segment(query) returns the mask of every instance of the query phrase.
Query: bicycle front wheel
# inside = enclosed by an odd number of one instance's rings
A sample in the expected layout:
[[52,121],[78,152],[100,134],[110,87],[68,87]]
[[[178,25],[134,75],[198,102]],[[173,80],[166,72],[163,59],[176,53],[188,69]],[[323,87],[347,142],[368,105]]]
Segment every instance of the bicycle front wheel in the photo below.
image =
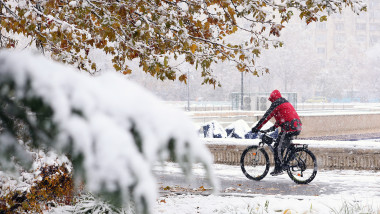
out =
[[270,166],[269,157],[267,153],[263,148],[256,146],[250,146],[243,151],[240,162],[241,168],[243,172],[246,177],[252,180],[256,180],[258,181],[264,178],[267,174]]
[[315,177],[317,173],[317,163],[315,155],[309,150],[305,148],[297,148],[291,155],[288,164],[289,168],[288,166],[287,172],[289,176],[295,183],[300,184],[306,184],[311,182]]

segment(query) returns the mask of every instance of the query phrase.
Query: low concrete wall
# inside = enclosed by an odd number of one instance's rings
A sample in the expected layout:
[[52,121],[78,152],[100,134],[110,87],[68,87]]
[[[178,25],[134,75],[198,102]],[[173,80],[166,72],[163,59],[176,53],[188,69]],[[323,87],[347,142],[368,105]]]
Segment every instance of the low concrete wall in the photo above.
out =
[[301,116],[301,120],[303,124],[303,129],[300,136],[302,138],[314,137],[327,136],[332,136],[350,134],[357,134],[376,133],[380,133],[380,114],[374,114],[369,113],[365,114],[356,114],[334,115],[327,115],[305,116]]
[[[380,149],[378,148],[359,149],[353,148],[314,148],[308,147],[315,155],[317,159],[319,169],[324,169],[328,170],[335,169],[343,169],[366,170],[380,170]],[[240,165],[240,158],[243,151],[248,145],[227,145],[209,144],[207,145],[210,150],[214,158],[214,163],[223,164],[236,165]],[[270,151],[268,154],[270,154],[270,160],[273,164],[273,157]]]
[[[331,136],[354,134],[380,133],[380,112],[345,113],[325,114],[322,113],[310,115],[301,112],[300,115],[303,126],[303,129],[299,137],[303,138]],[[212,120],[216,120],[224,126],[226,126],[240,119],[242,119],[251,125],[262,117],[264,112],[236,111],[234,112],[203,112],[193,113],[192,117],[194,122],[201,124]],[[273,118],[271,121],[274,122]]]

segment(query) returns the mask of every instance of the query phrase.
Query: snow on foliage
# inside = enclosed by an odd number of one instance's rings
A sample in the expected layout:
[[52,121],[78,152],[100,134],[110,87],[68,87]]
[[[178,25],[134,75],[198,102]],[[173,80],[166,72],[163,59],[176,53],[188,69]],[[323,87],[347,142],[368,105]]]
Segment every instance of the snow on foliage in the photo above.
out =
[[244,138],[245,134],[251,130],[251,129],[248,125],[244,120],[240,120],[233,122],[233,123],[226,127],[226,131],[228,136],[226,137],[233,138]]
[[72,165],[66,156],[62,155],[58,155],[53,152],[44,153],[42,150],[33,152],[27,151],[28,154],[34,157],[34,161],[30,172],[22,170],[19,176],[15,180],[14,176],[7,174],[4,172],[0,171],[0,197],[6,195],[12,191],[29,192],[31,187],[38,181],[42,180],[41,170],[47,166],[53,166],[58,167],[63,166],[70,173],[72,169]]
[[[165,160],[171,158],[179,163],[186,175],[190,175],[192,163],[202,162],[210,176],[211,184],[215,184],[211,168],[212,158],[205,145],[201,144],[191,121],[180,111],[168,108],[150,93],[132,82],[126,80],[119,74],[109,73],[96,77],[74,71],[66,66],[49,61],[43,57],[23,52],[1,51],[0,56],[0,98],[8,102],[0,106],[0,124],[5,125],[8,120],[7,115],[17,111],[7,111],[6,106],[16,109],[21,105],[24,109],[28,109],[28,114],[24,118],[31,132],[33,146],[39,148],[46,147],[70,154],[73,163],[75,179],[84,180],[89,191],[97,194],[102,192],[118,206],[126,206],[130,200],[136,202],[138,212],[149,212],[155,201],[157,189],[155,180],[152,173],[152,165],[158,160]],[[0,133],[1,137],[7,135],[8,143],[0,142],[0,151],[9,149],[16,141],[11,140],[17,136],[10,130],[13,126],[6,126]],[[0,160],[0,164],[6,161],[2,156]],[[20,116],[14,113],[14,117]]]
[[[200,127],[198,131],[198,135],[203,138],[227,138],[250,139],[255,139],[262,135],[262,133],[252,133],[250,128],[247,123],[243,120],[239,120],[234,122],[229,125],[224,129],[222,125],[216,121],[211,121],[206,123]],[[279,130],[275,129],[276,130],[267,134],[273,138],[277,138]],[[262,130],[268,129],[273,126],[273,123],[269,122],[268,122],[263,126]],[[257,123],[257,122],[253,125],[254,127]]]
[[[255,139],[264,134],[262,133],[252,133],[251,129],[250,131],[245,134],[244,137],[246,139]],[[277,127],[274,132],[269,132],[266,134],[276,139],[278,137],[278,133],[279,131]],[[261,130],[265,130],[271,128],[274,124],[269,121],[261,128]],[[258,122],[258,121],[253,124],[253,127],[255,127]]]
[[220,124],[216,121],[212,121],[208,122],[202,126],[203,131],[205,139],[206,138],[226,138],[227,136],[227,134],[222,125]]

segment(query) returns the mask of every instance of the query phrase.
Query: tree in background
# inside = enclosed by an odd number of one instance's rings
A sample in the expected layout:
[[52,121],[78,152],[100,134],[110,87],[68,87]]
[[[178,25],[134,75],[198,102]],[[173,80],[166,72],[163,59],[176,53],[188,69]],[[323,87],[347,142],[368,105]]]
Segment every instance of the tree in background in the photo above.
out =
[[167,79],[187,82],[187,74],[176,66],[180,64],[173,62],[184,61],[193,65],[196,69],[200,68],[204,83],[218,85],[217,79],[213,74],[212,65],[221,61],[231,61],[240,72],[248,72],[258,76],[268,69],[255,66],[255,57],[259,57],[263,49],[282,46],[282,42],[276,39],[284,27],[284,23],[289,21],[296,12],[307,23],[326,20],[328,15],[339,12],[345,7],[350,7],[356,13],[366,9],[361,0],[328,0],[324,1],[312,0],[303,1],[295,0],[270,1],[254,0],[211,0],[203,1],[191,0],[187,1],[171,0],[104,1],[82,0],[65,1],[45,0],[0,0],[0,15],[2,30],[0,34],[0,46],[9,48],[16,47],[17,42],[12,35],[21,34],[31,39],[29,45],[35,45],[40,51],[56,60],[75,65],[80,69],[94,73],[100,70],[97,62],[91,56],[91,52],[95,49],[101,50],[109,55],[115,70],[124,74],[133,72],[127,62],[138,58],[138,64],[144,71],[161,80]]
[[[313,33],[308,26],[299,22],[290,22],[284,30],[282,36],[284,43],[284,47],[280,49],[276,49],[272,48],[263,53],[258,62],[258,64],[267,66],[271,70],[273,75],[269,77],[261,78],[254,83],[262,88],[261,92],[269,92],[276,88],[284,92],[297,92],[302,100],[304,95],[309,96],[314,92],[314,88],[310,86],[314,86],[316,81],[315,79],[321,67],[320,62],[321,58],[314,49],[312,37]],[[269,79],[266,81],[260,81],[263,79]],[[293,33],[297,31],[297,35]]]

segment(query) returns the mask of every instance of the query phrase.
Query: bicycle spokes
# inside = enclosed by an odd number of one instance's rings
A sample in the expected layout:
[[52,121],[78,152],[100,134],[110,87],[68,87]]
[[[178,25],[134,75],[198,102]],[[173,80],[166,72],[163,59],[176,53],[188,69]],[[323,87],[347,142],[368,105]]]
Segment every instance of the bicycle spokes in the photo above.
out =
[[312,180],[313,180],[316,174],[317,170],[317,165],[315,156],[308,150],[306,149],[298,149],[292,154],[294,155],[290,158],[289,165],[288,173],[292,180],[296,182],[297,183],[303,184],[308,183]]
[[260,180],[264,177],[265,177],[269,169],[269,158],[266,152],[262,148],[255,146],[251,147],[248,147],[243,153],[241,159],[241,167],[243,172],[247,178],[254,180]]

